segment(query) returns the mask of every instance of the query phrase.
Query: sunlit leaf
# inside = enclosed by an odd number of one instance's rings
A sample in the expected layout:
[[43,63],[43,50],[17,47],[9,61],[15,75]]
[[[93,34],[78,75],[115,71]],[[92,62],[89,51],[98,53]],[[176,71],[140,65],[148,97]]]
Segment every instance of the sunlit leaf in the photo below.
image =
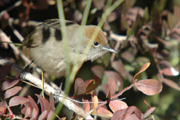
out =
[[54,111],[50,110],[50,111],[47,117],[47,120],[52,120],[53,114],[54,116]]
[[157,94],[161,92],[163,87],[161,82],[153,79],[145,79],[147,80],[142,80],[138,81],[135,85],[137,89],[147,95],[153,95]]
[[[98,97],[97,96],[93,94],[94,95],[91,95],[92,100],[93,104],[92,105],[92,109],[96,108],[98,105]],[[96,110],[92,112],[93,116],[95,114],[97,110]]]
[[46,110],[44,111],[40,114],[40,115],[38,119],[41,120],[45,120],[47,117],[48,111]]
[[9,98],[17,94],[22,88],[23,87],[17,86],[15,87],[14,87],[6,91],[5,90],[4,97],[5,99]]
[[21,96],[15,96],[11,98],[9,102],[9,106],[15,106],[29,102],[29,99],[26,98]]
[[135,79],[139,79],[139,77],[140,73],[144,72],[150,65],[149,61],[148,63],[144,64],[141,68],[139,72],[135,74],[134,79],[135,81]]
[[2,90],[6,90],[14,86],[19,83],[20,79],[18,78],[14,78],[16,79],[10,79],[3,81],[2,86]]
[[25,114],[25,118],[30,117],[32,112],[31,108],[29,106],[26,110]]
[[101,107],[99,107],[96,112],[97,115],[102,117],[111,118],[113,115],[110,111],[105,108]]
[[153,113],[156,108],[157,107],[152,107],[146,111],[143,116],[143,118],[145,118]]
[[162,73],[167,76],[175,76],[179,75],[179,72],[172,67],[168,67],[170,68],[165,68],[161,70]]
[[113,112],[114,113],[119,110],[128,108],[127,104],[125,102],[118,100],[112,100],[114,101],[110,101],[109,106]]

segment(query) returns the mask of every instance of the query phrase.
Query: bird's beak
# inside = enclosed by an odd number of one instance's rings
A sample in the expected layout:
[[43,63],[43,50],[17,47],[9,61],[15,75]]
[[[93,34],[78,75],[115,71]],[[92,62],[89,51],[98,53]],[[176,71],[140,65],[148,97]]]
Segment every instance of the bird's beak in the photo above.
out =
[[102,48],[102,49],[110,52],[113,52],[117,53],[117,51],[111,48],[103,47]]

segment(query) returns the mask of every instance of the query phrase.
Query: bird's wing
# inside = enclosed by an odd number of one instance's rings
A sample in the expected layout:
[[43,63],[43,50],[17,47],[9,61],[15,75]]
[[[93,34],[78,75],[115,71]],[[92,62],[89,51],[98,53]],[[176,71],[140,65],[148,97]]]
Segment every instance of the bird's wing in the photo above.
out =
[[[31,47],[36,47],[42,44],[48,40],[52,35],[54,35],[54,39],[59,40],[57,41],[61,41],[62,39],[61,30],[60,23],[59,19],[49,19],[42,23],[37,26],[25,39],[22,43],[24,46]],[[69,21],[65,20],[64,22],[66,23],[66,27],[69,27],[73,25],[78,26],[76,25],[80,26],[78,24],[72,21]]]

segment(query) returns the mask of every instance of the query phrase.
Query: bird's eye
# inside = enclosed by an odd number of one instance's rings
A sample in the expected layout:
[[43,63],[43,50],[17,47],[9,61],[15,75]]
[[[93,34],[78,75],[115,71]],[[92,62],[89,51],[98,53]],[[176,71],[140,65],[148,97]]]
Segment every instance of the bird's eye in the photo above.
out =
[[94,42],[94,45],[97,46],[98,46],[99,43],[98,42]]

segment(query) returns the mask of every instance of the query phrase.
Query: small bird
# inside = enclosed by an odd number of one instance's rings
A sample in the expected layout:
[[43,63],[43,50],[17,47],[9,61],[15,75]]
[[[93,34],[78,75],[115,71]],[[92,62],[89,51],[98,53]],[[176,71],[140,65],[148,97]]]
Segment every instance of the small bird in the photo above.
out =
[[[64,45],[62,41],[61,29],[59,21],[59,19],[49,19],[35,27],[35,28],[32,33],[29,34],[22,43],[22,44],[30,49],[30,56],[37,65],[50,75],[56,76],[56,77],[65,75],[66,63]],[[78,60],[82,60],[84,51],[87,46],[89,42],[93,42],[93,43],[88,53],[83,62],[90,60],[92,61],[100,57],[109,51],[110,52],[116,52],[114,49],[110,48],[110,46],[106,37],[102,30],[98,27],[93,25],[82,26],[74,22],[65,20],[66,27],[68,44],[69,54],[70,58],[70,62],[71,66],[74,62],[74,59],[75,55],[79,54]],[[100,29],[99,30],[98,34],[94,40],[90,39],[92,37],[93,33],[96,29]],[[81,37],[79,36],[82,35],[82,39],[80,42],[78,41]],[[78,45],[79,52],[78,53],[76,52],[77,48]]]

